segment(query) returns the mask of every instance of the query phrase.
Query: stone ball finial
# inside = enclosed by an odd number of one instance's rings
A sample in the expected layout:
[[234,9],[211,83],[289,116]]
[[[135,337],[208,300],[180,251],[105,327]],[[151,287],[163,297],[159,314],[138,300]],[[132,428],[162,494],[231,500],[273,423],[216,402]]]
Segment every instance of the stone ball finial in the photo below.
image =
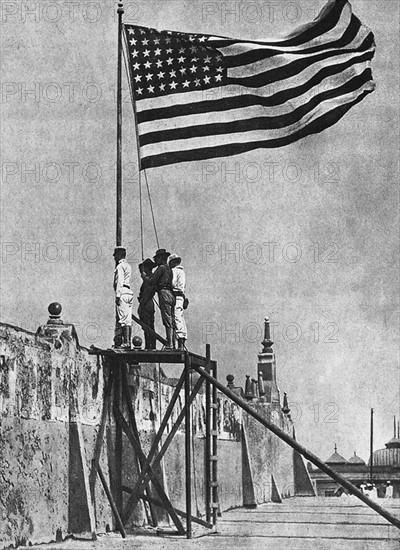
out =
[[143,341],[141,337],[139,336],[134,336],[132,340],[132,345],[133,343],[134,348],[141,348],[142,346]]
[[62,306],[60,303],[56,302],[52,302],[48,307],[48,311],[50,315],[55,317],[59,317],[62,311]]
[[60,303],[56,302],[53,302],[48,306],[49,318],[47,322],[48,325],[61,325],[64,323],[63,322],[60,317],[62,311],[62,307]]
[[234,375],[230,374],[226,376],[227,383],[228,381],[227,387],[230,388],[234,387],[234,383],[233,385],[234,379]]

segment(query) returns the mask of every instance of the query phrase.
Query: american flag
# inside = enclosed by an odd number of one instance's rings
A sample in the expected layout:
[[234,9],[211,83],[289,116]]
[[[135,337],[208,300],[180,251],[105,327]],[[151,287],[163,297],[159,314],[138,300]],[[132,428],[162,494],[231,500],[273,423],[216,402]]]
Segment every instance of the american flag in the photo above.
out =
[[137,118],[141,168],[154,167],[182,162],[229,156],[261,148],[273,148],[287,145],[311,134],[320,132],[334,124],[353,106],[374,90],[370,62],[374,54],[374,35],[353,13],[348,0],[330,0],[315,21],[292,33],[284,39],[270,42],[231,39],[223,37],[167,31],[131,25],[124,25],[131,85]]

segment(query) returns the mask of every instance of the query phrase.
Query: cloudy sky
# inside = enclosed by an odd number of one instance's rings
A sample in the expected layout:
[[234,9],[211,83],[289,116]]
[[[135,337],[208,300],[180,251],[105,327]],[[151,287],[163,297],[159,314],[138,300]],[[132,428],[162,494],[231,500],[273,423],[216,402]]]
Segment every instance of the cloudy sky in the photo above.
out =
[[[380,0],[352,0],[353,12],[375,32],[377,51],[372,66],[377,89],[332,128],[281,149],[261,150],[229,158],[149,169],[148,176],[161,246],[182,255],[187,274],[189,349],[203,354],[206,340],[219,364],[221,378],[234,373],[237,385],[243,385],[246,373],[255,376],[264,317],[268,315],[273,325],[279,387],[288,393],[299,441],[325,459],[333,452],[334,443],[347,459],[355,451],[367,459],[370,407],[375,407],[375,448],[381,448],[392,435],[393,415],[399,415],[398,224],[398,108],[399,80],[398,47],[399,3]],[[36,1],[25,4],[8,2],[2,3],[1,202],[1,321],[33,330],[46,321],[48,303],[61,301],[64,321],[75,323],[83,346],[111,344],[114,313],[112,279],[115,236],[116,80],[116,5],[108,0],[95,0],[89,3]],[[321,0],[258,2],[188,2],[179,0],[125,2],[126,22],[164,29],[256,39],[277,38],[314,18],[325,2]],[[140,288],[137,265],[141,258],[136,143],[127,83],[124,75],[124,181],[123,236],[133,268],[133,289]],[[153,255],[156,247],[148,200],[144,197],[145,255]]]

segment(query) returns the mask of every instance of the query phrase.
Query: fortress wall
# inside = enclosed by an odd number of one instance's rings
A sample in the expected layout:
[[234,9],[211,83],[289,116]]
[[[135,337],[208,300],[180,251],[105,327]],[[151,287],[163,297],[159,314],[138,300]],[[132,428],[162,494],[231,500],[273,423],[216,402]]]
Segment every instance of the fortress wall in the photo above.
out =
[[[89,518],[78,433],[81,429],[86,470],[90,471],[95,441],[100,419],[107,366],[78,345],[73,325],[63,325],[56,330],[44,324],[36,335],[8,325],[2,324],[0,331],[0,548],[51,541],[69,534],[85,533],[90,538]],[[255,493],[257,502],[271,500],[270,481],[272,472],[281,491],[292,483],[292,462],[286,447],[224,396],[219,394],[218,462],[220,511],[244,504],[244,484]],[[147,453],[174,390],[174,381],[165,377],[163,370],[151,364],[128,369],[128,379],[143,448]],[[184,428],[182,424],[163,460],[158,474],[175,508],[185,509]],[[195,513],[204,514],[204,473],[205,411],[204,394],[199,393],[194,403],[192,431],[193,497],[192,508]],[[97,479],[95,505],[97,533],[115,527],[108,501],[99,481]],[[100,464],[111,487],[113,476],[113,447],[115,428],[113,420],[109,417]],[[137,459],[124,435],[123,442],[123,484],[133,488],[138,474]],[[141,501],[131,518],[130,525],[145,525],[149,519]],[[250,470],[244,466],[242,425],[246,428]],[[168,434],[184,403],[182,394],[166,430]],[[276,420],[290,431],[290,427],[281,412],[275,412]],[[255,405],[262,414],[271,414],[268,404]],[[157,509],[159,522],[168,519],[161,510]]]
[[[251,472],[253,479],[255,502],[259,503],[271,501],[272,481],[273,475],[278,491],[282,497],[294,496],[293,451],[290,447],[252,418],[246,414],[244,418],[244,427],[246,434],[249,452]],[[256,411],[292,436],[292,424],[288,417],[277,411],[269,403],[255,405]]]
[[[77,462],[76,449],[70,447],[70,410],[72,398],[78,403],[83,430],[88,466],[91,458],[101,406],[103,379],[101,366],[77,346],[70,327],[66,326],[63,335],[59,338],[42,337],[5,325],[0,325],[0,537],[0,547],[21,544],[45,542],[66,535],[69,531],[69,511],[71,498],[70,469]],[[104,531],[107,523],[111,525],[111,513],[99,487],[97,514],[99,528]],[[103,469],[108,470],[106,457],[102,458]]]

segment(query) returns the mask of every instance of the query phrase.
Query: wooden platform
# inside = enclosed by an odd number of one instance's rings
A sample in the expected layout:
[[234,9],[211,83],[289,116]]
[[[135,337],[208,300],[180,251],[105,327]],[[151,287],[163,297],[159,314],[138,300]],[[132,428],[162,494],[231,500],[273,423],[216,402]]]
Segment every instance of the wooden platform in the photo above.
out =
[[144,350],[135,348],[129,349],[110,348],[106,349],[96,348],[92,347],[89,351],[90,355],[104,356],[116,359],[123,359],[128,362],[137,363],[179,363],[184,364],[186,359],[187,358],[191,364],[204,367],[206,366],[208,362],[207,358],[193,353],[189,351],[181,350],[164,351],[162,350]]

